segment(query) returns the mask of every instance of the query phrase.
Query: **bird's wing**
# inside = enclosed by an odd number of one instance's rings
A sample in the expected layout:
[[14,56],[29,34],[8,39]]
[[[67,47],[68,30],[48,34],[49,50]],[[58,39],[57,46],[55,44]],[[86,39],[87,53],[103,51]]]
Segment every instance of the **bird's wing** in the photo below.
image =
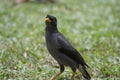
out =
[[79,53],[69,42],[62,34],[59,34],[59,36],[57,36],[57,39],[60,46],[59,51],[72,59],[78,63],[82,65],[86,65],[87,67],[87,65],[84,60],[83,58]]

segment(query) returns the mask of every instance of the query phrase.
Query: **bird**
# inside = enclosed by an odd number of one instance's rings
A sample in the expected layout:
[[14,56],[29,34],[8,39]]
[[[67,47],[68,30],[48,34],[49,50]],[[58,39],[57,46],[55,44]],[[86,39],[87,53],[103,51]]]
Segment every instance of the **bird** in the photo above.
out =
[[45,31],[45,36],[46,46],[48,51],[55,60],[56,60],[60,67],[60,72],[57,73],[50,78],[50,80],[54,80],[60,75],[64,72],[66,66],[70,67],[71,68],[73,72],[71,78],[71,80],[74,80],[75,76],[75,73],[77,69],[81,72],[83,77],[87,80],[90,80],[91,78],[91,77],[87,71],[86,68],[89,67],[86,63],[82,56],[80,54],[72,45],[62,33],[60,32],[59,31],[57,27],[57,20],[55,16],[51,15],[47,15],[45,18],[45,26],[46,24]]

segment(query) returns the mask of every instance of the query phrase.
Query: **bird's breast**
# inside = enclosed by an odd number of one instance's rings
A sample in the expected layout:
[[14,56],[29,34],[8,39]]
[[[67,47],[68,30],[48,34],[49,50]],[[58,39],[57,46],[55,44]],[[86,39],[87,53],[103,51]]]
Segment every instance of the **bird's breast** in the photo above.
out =
[[46,43],[48,51],[52,54],[54,54],[57,50],[59,47],[59,45],[57,39],[57,35],[55,34],[46,34]]

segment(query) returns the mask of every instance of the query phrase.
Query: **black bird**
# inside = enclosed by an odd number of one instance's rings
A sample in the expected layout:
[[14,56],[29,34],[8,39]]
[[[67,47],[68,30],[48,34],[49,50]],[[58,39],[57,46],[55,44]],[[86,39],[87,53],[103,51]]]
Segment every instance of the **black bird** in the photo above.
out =
[[47,48],[49,52],[52,56],[58,63],[60,66],[60,72],[52,76],[50,80],[55,80],[57,76],[59,76],[64,70],[65,69],[64,66],[68,66],[71,67],[72,71],[73,71],[73,73],[71,77],[72,80],[73,80],[75,75],[76,69],[78,69],[82,74],[85,79],[90,80],[91,78],[89,74],[86,69],[87,66],[88,68],[88,66],[81,55],[79,53],[70,43],[58,30],[57,27],[57,20],[54,16],[48,15],[47,15],[45,19],[46,27],[45,32],[46,42]]

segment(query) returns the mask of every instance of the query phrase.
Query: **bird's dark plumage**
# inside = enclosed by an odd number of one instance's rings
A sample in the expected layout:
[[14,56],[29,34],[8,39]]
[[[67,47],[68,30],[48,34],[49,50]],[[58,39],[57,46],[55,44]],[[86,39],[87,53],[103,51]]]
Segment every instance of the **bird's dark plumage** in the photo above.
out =
[[86,67],[87,65],[83,58],[79,53],[70,43],[58,30],[57,27],[57,20],[54,16],[48,15],[47,15],[45,19],[46,25],[46,36],[45,34],[46,40],[47,48],[50,53],[59,64],[60,66],[61,73],[56,75],[50,80],[53,80],[64,71],[64,66],[70,66],[74,73],[75,73],[77,68],[79,70],[83,73],[82,74],[84,77],[85,78],[89,80],[91,79],[91,78],[87,71],[86,72]]

